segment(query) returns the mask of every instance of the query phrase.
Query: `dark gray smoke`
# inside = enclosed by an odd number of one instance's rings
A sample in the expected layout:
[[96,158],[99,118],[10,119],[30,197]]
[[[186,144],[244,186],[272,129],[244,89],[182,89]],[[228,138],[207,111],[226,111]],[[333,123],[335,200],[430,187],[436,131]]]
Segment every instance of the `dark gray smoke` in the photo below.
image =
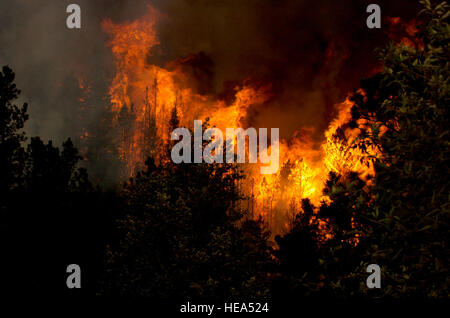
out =
[[[28,133],[58,142],[70,136],[75,137],[85,129],[90,129],[98,124],[107,103],[107,90],[114,73],[112,56],[105,44],[108,38],[99,25],[105,17],[117,23],[138,18],[145,13],[147,4],[151,4],[164,15],[158,28],[161,44],[148,61],[163,65],[177,58],[201,52],[207,64],[198,66],[208,75],[202,77],[201,92],[227,98],[233,85],[248,79],[263,83],[272,83],[274,94],[273,100],[262,108],[251,110],[248,120],[255,127],[280,127],[281,137],[288,138],[296,129],[313,125],[318,139],[329,122],[333,105],[342,100],[350,90],[358,87],[360,78],[368,75],[376,65],[375,47],[384,45],[388,35],[384,23],[381,30],[369,30],[366,26],[366,6],[373,1],[344,0],[340,1],[308,0],[291,1],[269,0],[161,0],[155,1],[133,0],[127,1],[85,0],[55,1],[41,0],[1,0],[0,5],[0,65],[8,64],[16,72],[18,85],[22,90],[21,100],[29,102],[30,119],[26,127]],[[399,16],[409,20],[417,11],[417,1],[377,1],[382,10],[382,16]],[[66,29],[66,6],[71,3],[79,4],[82,11],[82,30]],[[79,77],[92,87],[86,103],[80,103]],[[80,113],[80,107],[87,108]]]

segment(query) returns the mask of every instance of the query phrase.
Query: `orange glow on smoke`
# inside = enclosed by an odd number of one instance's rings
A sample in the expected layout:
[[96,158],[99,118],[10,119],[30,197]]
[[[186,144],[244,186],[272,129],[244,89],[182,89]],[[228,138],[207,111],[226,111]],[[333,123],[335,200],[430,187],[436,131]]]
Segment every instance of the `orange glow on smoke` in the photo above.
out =
[[415,19],[411,19],[410,21],[406,21],[399,17],[386,17],[386,22],[387,20],[389,30],[388,35],[391,40],[398,45],[404,46],[412,48],[423,49],[425,44],[415,36],[418,31],[419,33],[419,22]]

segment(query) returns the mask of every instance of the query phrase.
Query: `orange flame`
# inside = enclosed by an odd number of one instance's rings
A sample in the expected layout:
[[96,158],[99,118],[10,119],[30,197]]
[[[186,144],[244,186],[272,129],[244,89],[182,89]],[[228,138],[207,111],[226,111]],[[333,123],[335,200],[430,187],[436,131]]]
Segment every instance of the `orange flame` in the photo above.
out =
[[280,146],[280,169],[278,173],[273,175],[253,175],[256,180],[256,192],[255,209],[267,220],[273,231],[282,232],[287,228],[281,220],[290,219],[300,211],[302,199],[308,198],[313,205],[317,206],[322,202],[330,203],[330,197],[323,195],[323,188],[330,172],[341,174],[349,172],[357,172],[363,180],[368,181],[368,177],[375,174],[373,166],[370,162],[361,159],[369,155],[377,155],[377,149],[369,149],[367,154],[352,146],[352,142],[357,138],[360,128],[366,124],[361,120],[357,121],[358,128],[344,130],[344,139],[336,138],[335,135],[339,128],[351,120],[351,109],[354,103],[347,99],[343,103],[336,105],[339,114],[330,124],[324,135],[324,141],[319,149],[314,149],[312,141],[308,139],[308,134],[298,134],[288,143],[284,140]]
[[[148,58],[159,43],[155,27],[161,16],[150,7],[147,15],[136,21],[116,24],[109,20],[103,22],[103,28],[111,37],[109,44],[115,59],[116,74],[112,82],[109,93],[113,111],[118,122],[122,110],[126,110],[133,115],[132,125],[127,132],[124,128],[119,149],[120,157],[126,163],[128,175],[141,166],[147,156],[146,147],[146,131],[152,118],[155,124],[157,137],[163,141],[169,138],[168,123],[172,109],[176,106],[180,121],[180,126],[190,126],[195,119],[210,119],[210,124],[221,129],[241,127],[250,106],[263,104],[271,98],[271,86],[242,85],[235,88],[235,101],[230,105],[213,97],[199,94],[190,87],[187,75],[183,73],[182,68],[172,67],[165,68],[148,63]],[[299,131],[289,140],[280,140],[280,168],[275,175],[261,175],[259,167],[245,165],[246,178],[240,188],[249,198],[249,209],[254,217],[261,216],[266,220],[273,232],[281,232],[286,229],[286,220],[300,211],[302,198],[309,198],[315,205],[330,199],[322,194],[323,187],[330,171],[338,172],[355,171],[365,176],[373,172],[373,168],[361,164],[360,159],[364,154],[333,137],[339,127],[350,120],[353,103],[347,100],[338,106],[338,114],[325,133],[323,143],[320,148],[315,147],[308,130]],[[358,129],[345,130],[346,139],[350,140],[356,136]]]

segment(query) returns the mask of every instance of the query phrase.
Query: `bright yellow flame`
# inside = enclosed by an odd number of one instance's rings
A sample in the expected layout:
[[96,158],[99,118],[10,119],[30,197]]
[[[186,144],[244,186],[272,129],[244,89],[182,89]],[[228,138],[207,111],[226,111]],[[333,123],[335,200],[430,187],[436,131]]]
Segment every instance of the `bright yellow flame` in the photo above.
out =
[[[255,87],[251,85],[236,87],[235,100],[230,106],[213,97],[198,94],[190,88],[189,80],[180,67],[165,68],[150,64],[148,60],[159,41],[156,34],[155,27],[161,16],[151,7],[146,16],[136,21],[116,24],[109,20],[103,21],[103,28],[110,36],[110,45],[115,61],[116,73],[109,91],[112,108],[117,121],[121,112],[125,107],[135,117],[129,130],[122,132],[123,138],[119,148],[120,158],[127,164],[129,176],[136,169],[141,167],[146,157],[145,148],[145,128],[152,117],[156,124],[156,135],[163,141],[169,138],[168,123],[172,109],[176,105],[181,126],[190,127],[195,119],[203,119],[210,118],[210,125],[221,129],[242,127],[242,121],[246,116],[250,106],[263,104],[271,98],[271,85]],[[330,171],[341,173],[356,170],[362,177],[373,173],[373,167],[359,162],[364,155],[358,149],[351,147],[351,143],[358,133],[358,128],[345,130],[346,142],[333,137],[339,127],[351,119],[352,102],[347,100],[337,106],[338,114],[325,133],[322,146],[318,149],[310,138],[307,130],[300,131],[288,141],[280,140],[279,171],[271,175],[261,175],[259,167],[246,166],[245,173],[247,177],[240,189],[250,197],[253,216],[263,216],[275,232],[285,229],[289,216],[299,212],[302,198],[309,198],[314,205],[318,205],[322,201],[330,201],[322,192],[324,185]]]

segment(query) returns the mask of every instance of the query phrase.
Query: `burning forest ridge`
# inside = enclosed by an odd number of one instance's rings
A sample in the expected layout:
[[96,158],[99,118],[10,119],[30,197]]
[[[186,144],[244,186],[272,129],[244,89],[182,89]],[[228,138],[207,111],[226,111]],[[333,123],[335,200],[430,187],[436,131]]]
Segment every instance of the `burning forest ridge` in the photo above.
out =
[[[108,19],[103,20],[102,28],[110,37],[108,45],[114,57],[116,71],[109,92],[113,122],[122,127],[120,141],[117,146],[120,159],[126,167],[124,174],[127,178],[144,167],[145,160],[150,154],[162,165],[161,153],[170,138],[170,120],[175,114],[181,127],[190,127],[196,119],[209,120],[209,125],[224,130],[229,127],[241,127],[245,129],[253,125],[250,111],[258,111],[277,98],[270,81],[254,80],[250,77],[234,83],[227,96],[219,96],[202,92],[200,82],[207,74],[202,68],[204,63],[211,63],[205,53],[191,54],[168,62],[164,67],[151,63],[151,58],[155,50],[160,50],[160,41],[155,27],[163,17],[151,6],[144,16],[134,21],[115,23]],[[262,217],[273,232],[280,233],[287,229],[292,219],[301,207],[301,200],[308,197],[314,205],[330,199],[321,193],[330,172],[342,173],[352,171],[356,172],[365,180],[369,180],[374,171],[371,162],[364,159],[369,155],[376,155],[376,150],[370,149],[364,154],[352,144],[359,131],[358,126],[367,124],[361,121],[350,127],[352,102],[347,99],[335,106],[336,117],[330,123],[319,145],[314,139],[317,128],[313,122],[308,126],[299,127],[291,137],[280,139],[279,171],[272,175],[261,175],[258,165],[244,164],[242,168],[246,177],[238,185],[247,202],[247,207],[254,218]],[[333,55],[333,46],[329,47],[327,55]]]

